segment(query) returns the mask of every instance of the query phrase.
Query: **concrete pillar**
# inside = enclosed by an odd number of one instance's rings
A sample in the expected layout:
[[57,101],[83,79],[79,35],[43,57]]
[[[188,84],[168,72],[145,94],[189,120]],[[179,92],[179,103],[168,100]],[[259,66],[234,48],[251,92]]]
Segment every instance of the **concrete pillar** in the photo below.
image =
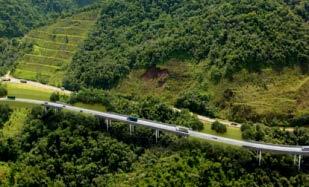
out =
[[297,155],[294,155],[294,159],[293,162],[295,166],[296,164],[296,163],[297,157],[296,159]]
[[259,149],[258,154],[259,166],[261,165],[262,153],[261,149],[260,151]]
[[130,134],[131,136],[133,131],[134,130],[134,126],[131,124],[129,124]]
[[155,131],[156,140],[156,144],[158,142],[159,134],[159,130],[157,128]]
[[106,126],[106,130],[109,131],[109,127],[111,124],[111,120],[109,119],[105,119]]
[[301,168],[301,157],[303,156],[299,155],[298,162],[298,170],[302,169]]

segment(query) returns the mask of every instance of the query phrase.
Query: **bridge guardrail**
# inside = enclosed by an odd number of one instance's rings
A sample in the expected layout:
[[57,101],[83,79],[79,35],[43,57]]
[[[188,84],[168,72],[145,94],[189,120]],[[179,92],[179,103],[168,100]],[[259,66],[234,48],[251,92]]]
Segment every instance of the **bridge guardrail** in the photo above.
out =
[[303,148],[305,146],[306,148],[306,145],[301,146],[303,145],[288,145],[278,144],[274,144],[263,142],[256,141],[252,140],[245,140],[246,142],[259,144],[262,145],[278,146],[283,147],[288,147],[299,148]]

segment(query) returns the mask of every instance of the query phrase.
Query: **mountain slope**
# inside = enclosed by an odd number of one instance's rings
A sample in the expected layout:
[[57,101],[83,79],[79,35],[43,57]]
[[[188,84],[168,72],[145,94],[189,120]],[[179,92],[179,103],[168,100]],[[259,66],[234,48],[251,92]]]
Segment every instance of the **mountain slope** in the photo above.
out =
[[132,1],[109,1],[104,4],[100,18],[95,30],[80,52],[76,54],[67,76],[66,87],[73,89],[79,86],[84,86],[102,88],[110,88],[118,84],[133,68],[146,67],[152,67],[165,62],[172,58],[192,59],[198,62],[202,60],[208,60],[210,68],[219,79],[223,77],[231,78],[235,73],[245,69],[256,71],[269,67],[280,69],[284,67],[298,65],[307,71],[309,58],[308,51],[308,25],[301,17],[292,12],[289,6],[278,0],[239,1],[233,0],[223,1],[208,1],[204,0],[194,1],[153,1],[149,3],[143,3],[131,0]]
[[18,64],[14,72],[14,76],[24,79],[40,81],[40,82],[47,83],[52,85],[61,86],[63,75],[75,52],[85,39],[95,22],[99,11],[95,9],[84,12],[56,21],[54,24],[39,28],[30,32],[23,38],[24,42],[33,44],[32,50],[28,53],[18,60]]
[[52,19],[52,17],[57,17],[61,13],[70,11],[75,10],[84,6],[92,4],[98,1],[94,0],[84,0],[80,1],[72,0],[47,0],[43,1],[39,0],[0,0],[1,7],[0,8],[0,36],[3,37],[9,38],[22,36],[33,28],[43,24]]

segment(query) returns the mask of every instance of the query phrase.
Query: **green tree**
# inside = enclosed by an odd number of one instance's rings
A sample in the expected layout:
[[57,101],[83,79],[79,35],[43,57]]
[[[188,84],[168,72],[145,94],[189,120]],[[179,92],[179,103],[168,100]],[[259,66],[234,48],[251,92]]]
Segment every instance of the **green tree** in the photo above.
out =
[[2,127],[4,123],[8,120],[12,111],[12,110],[8,105],[4,104],[0,104],[0,128]]
[[0,84],[0,97],[3,97],[7,95],[7,93],[8,93],[6,88]]
[[50,101],[55,102],[60,100],[60,93],[58,92],[53,92],[50,97]]
[[179,95],[182,95],[178,98],[177,99],[176,103],[176,107],[182,108],[186,108],[193,112],[195,112],[199,114],[207,116],[214,117],[214,113],[212,108],[209,103],[210,97],[210,96],[206,94],[202,94],[197,91],[188,91]]
[[223,124],[218,121],[216,121],[212,123],[211,128],[213,130],[217,132],[218,133],[226,133],[227,132],[227,128],[226,125]]

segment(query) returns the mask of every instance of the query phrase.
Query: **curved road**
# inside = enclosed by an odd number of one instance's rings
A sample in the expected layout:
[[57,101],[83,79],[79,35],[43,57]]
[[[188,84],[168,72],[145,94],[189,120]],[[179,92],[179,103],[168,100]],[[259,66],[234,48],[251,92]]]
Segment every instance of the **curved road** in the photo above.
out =
[[[65,104],[56,103],[40,101],[38,100],[22,99],[18,99],[12,100],[8,100],[11,101],[20,102],[41,105],[48,107],[59,109],[65,109],[70,111],[81,112],[89,114],[106,119],[110,120],[124,122],[136,126],[142,126],[150,128],[161,131],[165,131],[185,136],[189,136],[198,138],[227,144],[231,145],[244,147],[255,150],[260,151],[271,152],[283,154],[302,155],[309,155],[309,146],[290,146],[269,144],[265,144],[256,142],[252,142],[236,140],[228,138],[221,137],[199,132],[189,130],[181,131],[177,126],[143,119],[139,119],[135,122],[128,120],[128,116],[124,115],[97,111],[72,106]],[[1,98],[0,101],[8,101],[7,98]]]

